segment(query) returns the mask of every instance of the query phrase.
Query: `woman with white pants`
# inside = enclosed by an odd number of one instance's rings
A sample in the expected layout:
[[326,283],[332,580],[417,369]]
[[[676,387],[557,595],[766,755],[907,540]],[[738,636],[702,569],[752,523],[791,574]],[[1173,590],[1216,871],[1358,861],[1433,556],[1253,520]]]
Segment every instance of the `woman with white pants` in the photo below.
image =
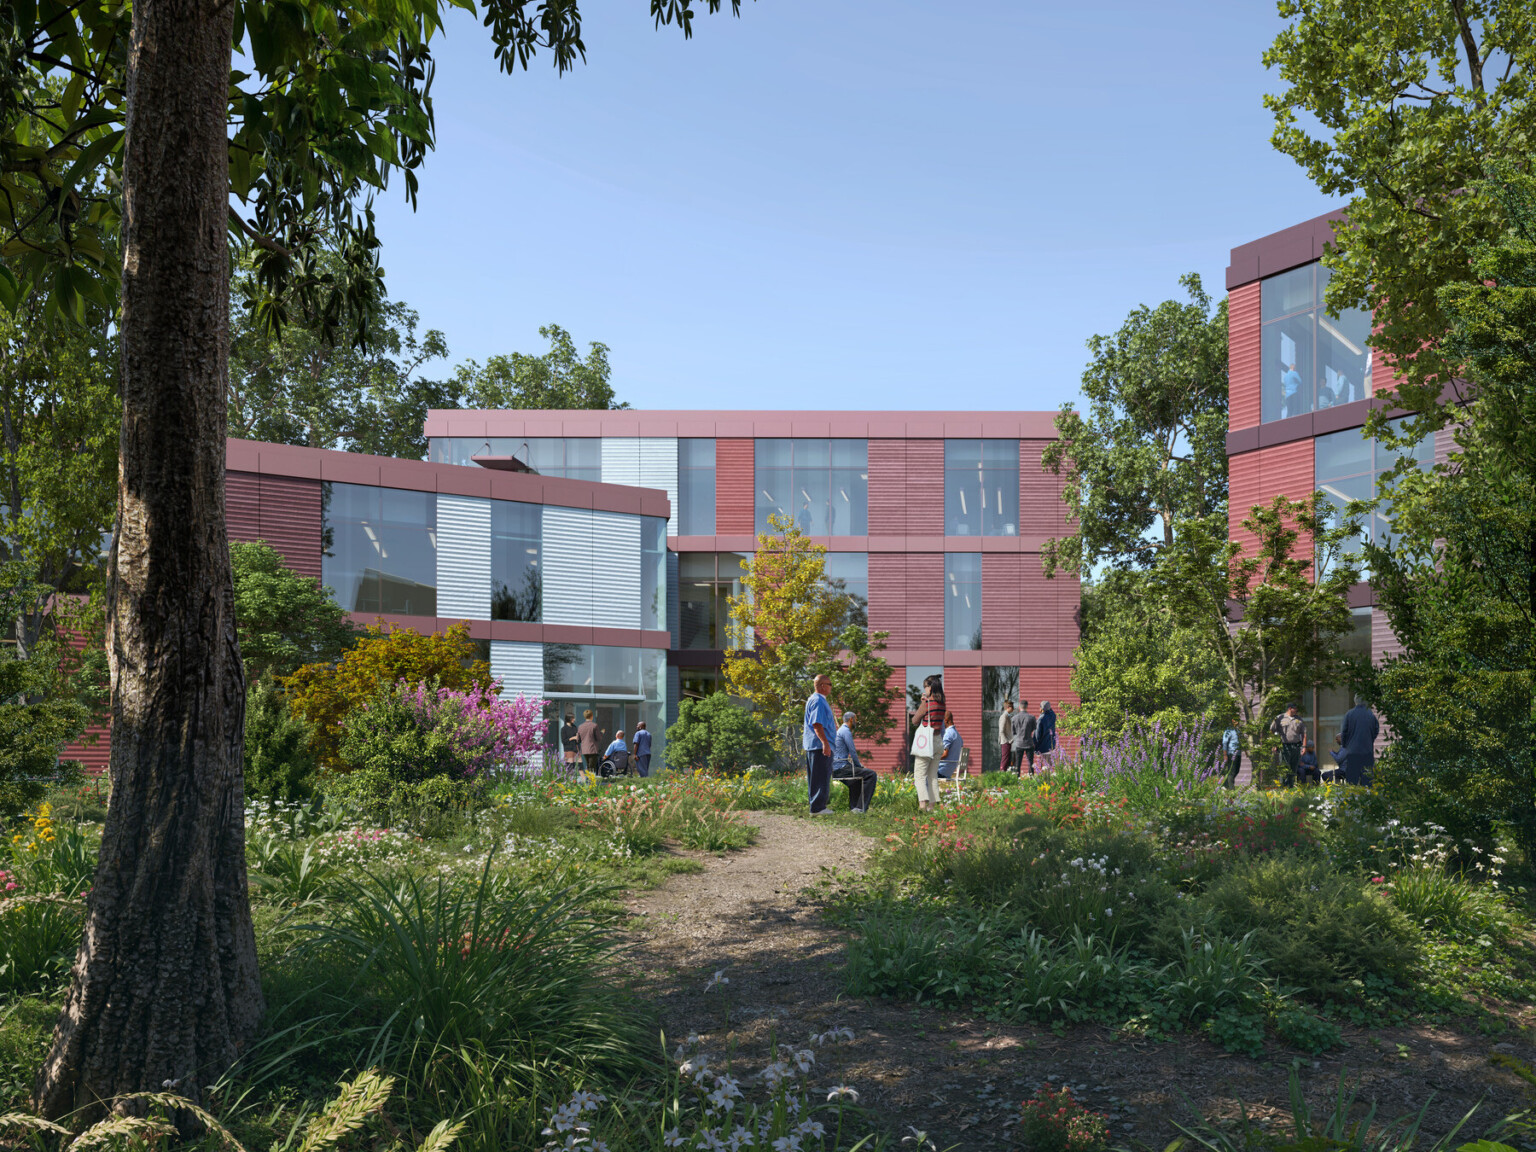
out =
[[937,771],[939,763],[946,709],[941,676],[932,674],[925,679],[923,693],[917,708],[909,714],[909,721],[916,728],[929,728],[931,755],[913,755],[913,773],[920,809],[924,811],[932,809],[939,799]]

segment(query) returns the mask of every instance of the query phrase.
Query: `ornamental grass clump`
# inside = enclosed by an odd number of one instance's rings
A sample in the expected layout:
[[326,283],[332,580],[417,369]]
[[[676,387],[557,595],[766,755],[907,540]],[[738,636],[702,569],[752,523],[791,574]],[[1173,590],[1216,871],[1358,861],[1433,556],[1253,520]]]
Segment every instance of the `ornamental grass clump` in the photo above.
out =
[[1043,1085],[1034,1097],[1022,1103],[1018,1137],[1029,1152],[1106,1152],[1108,1145],[1108,1122],[1106,1117],[1087,1108],[1073,1098],[1070,1087],[1064,1086],[1057,1092]]

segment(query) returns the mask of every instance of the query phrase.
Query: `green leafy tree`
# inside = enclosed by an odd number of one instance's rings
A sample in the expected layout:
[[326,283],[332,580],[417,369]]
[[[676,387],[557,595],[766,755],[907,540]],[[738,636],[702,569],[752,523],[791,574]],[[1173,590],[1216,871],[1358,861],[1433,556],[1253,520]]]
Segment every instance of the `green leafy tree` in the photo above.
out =
[[281,554],[264,541],[234,543],[230,544],[238,635],[248,683],[265,676],[286,677],[303,665],[337,663],[363,633],[316,578],[301,575],[287,566]]
[[1450,325],[1437,291],[1445,285],[1474,283],[1470,255],[1479,244],[1496,240],[1507,223],[1501,205],[1479,182],[1489,162],[1526,163],[1536,131],[1536,102],[1532,88],[1536,65],[1536,12],[1527,4],[1498,0],[1281,0],[1279,14],[1290,21],[1263,58],[1277,72],[1284,89],[1265,100],[1275,119],[1274,146],[1297,161],[1325,195],[1345,198],[1348,227],[1341,229],[1323,262],[1336,272],[1327,288],[1327,305],[1335,315],[1349,306],[1372,309],[1378,330],[1371,339],[1404,382],[1397,392],[1400,406],[1422,412],[1436,412],[1442,387],[1456,377],[1456,359],[1441,342]]
[[[93,1120],[108,1100],[175,1080],[197,1101],[255,1033],[264,1014],[245,865],[241,767],[245,688],[237,641],[223,493],[228,371],[230,233],[255,243],[259,318],[277,331],[296,314],[328,333],[365,316],[382,289],[369,195],[395,177],[414,203],[418,169],[433,144],[431,47],[449,4],[434,0],[383,7],[340,0],[211,4],[190,0],[137,0],[131,5],[44,0],[0,8],[0,194],[0,246],[10,261],[0,275],[0,304],[10,311],[35,295],[50,322],[83,322],[86,301],[118,313],[123,407],[118,516],[109,598],[113,669],[113,796],[73,979],[32,1102],[41,1114]],[[511,73],[547,49],[562,72],[585,53],[575,2],[463,1],[483,15],[500,64]],[[692,0],[650,0],[655,20],[691,30]],[[316,257],[328,245],[340,252],[342,273],[332,276]],[[108,254],[126,219],[121,265]]]
[[723,692],[715,692],[701,699],[685,699],[680,703],[678,720],[667,729],[664,758],[669,765],[680,770],[707,769],[727,773],[739,773],[755,765],[765,764],[773,757],[773,737],[753,713]]
[[1107,737],[1119,735],[1126,726],[1157,722],[1167,729],[1224,724],[1231,712],[1226,682],[1218,664],[1190,627],[1178,623],[1154,585],[1154,576],[1134,571],[1110,571],[1082,588],[1082,639],[1074,657],[1071,685],[1081,704],[1063,711],[1062,722],[1070,731]]
[[1225,517],[1227,494],[1227,320],[1225,300],[1213,308],[1197,274],[1179,278],[1190,299],[1135,308],[1114,336],[1094,335],[1087,344],[1093,356],[1081,380],[1089,411],[1081,413],[1069,402],[1055,419],[1060,438],[1046,447],[1041,465],[1056,475],[1066,474],[1064,497],[1077,528],[1071,535],[1046,542],[1041,556],[1047,572],[1087,573],[1103,562],[1119,568],[1148,568],[1172,544],[1180,524],[1194,519]]
[[592,341],[583,359],[569,333],[559,325],[540,326],[539,334],[551,344],[547,352],[536,356],[519,353],[491,356],[483,366],[471,359],[464,362],[455,373],[454,383],[472,407],[491,409],[623,409],[629,405],[617,402],[610,382],[611,372],[607,345]]
[[253,681],[248,697],[245,716],[245,782],[248,795],[287,801],[307,800],[314,794],[318,777],[318,760],[313,748],[313,727],[288,709],[284,693],[271,675]]
[[1352,520],[1330,525],[1330,508],[1321,492],[1301,502],[1278,495],[1269,506],[1254,506],[1242,525],[1257,538],[1253,548],[1227,539],[1225,528],[1200,519],[1189,523],[1166,552],[1155,574],[1158,590],[1173,619],[1194,640],[1199,657],[1219,669],[1241,735],[1256,764],[1278,746],[1269,726],[1286,707],[1315,685],[1336,683],[1360,672],[1339,655],[1341,639],[1353,628],[1347,593],[1360,576],[1359,568],[1344,554],[1356,527]]
[[1500,238],[1475,250],[1471,282],[1443,287],[1437,301],[1449,325],[1443,347],[1461,366],[1472,387],[1444,411],[1456,426],[1456,442],[1447,462],[1426,473],[1404,469],[1393,480],[1393,537],[1365,546],[1379,602],[1404,648],[1401,655],[1382,662],[1371,693],[1396,741],[1381,772],[1393,787],[1455,833],[1488,841],[1499,825],[1513,830],[1528,858],[1536,857],[1536,181],[1523,171],[1503,166],[1476,191],[1496,201],[1510,225]]
[[770,515],[769,531],[758,534],[757,549],[742,574],[743,595],[729,598],[731,630],[738,643],[751,636],[752,646],[726,650],[723,668],[728,692],[753,704],[762,720],[780,734],[785,756],[792,762],[798,755],[803,708],[819,672],[832,676],[834,709],[853,708],[861,717],[861,735],[882,744],[887,739],[888,707],[900,691],[890,686],[890,667],[880,655],[889,633],[871,633],[857,624],[845,624],[851,610],[848,596],[831,588],[824,578],[826,548],[811,541],[789,516]]

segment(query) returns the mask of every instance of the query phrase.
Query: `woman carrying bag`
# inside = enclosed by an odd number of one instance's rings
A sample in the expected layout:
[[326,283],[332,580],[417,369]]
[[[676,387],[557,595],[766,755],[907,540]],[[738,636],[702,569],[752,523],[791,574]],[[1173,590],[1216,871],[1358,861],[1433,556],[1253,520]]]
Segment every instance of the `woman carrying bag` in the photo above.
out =
[[923,692],[917,708],[908,715],[915,728],[911,750],[913,758],[913,773],[920,809],[925,811],[933,808],[939,797],[937,775],[946,710],[941,678],[938,674],[925,677]]

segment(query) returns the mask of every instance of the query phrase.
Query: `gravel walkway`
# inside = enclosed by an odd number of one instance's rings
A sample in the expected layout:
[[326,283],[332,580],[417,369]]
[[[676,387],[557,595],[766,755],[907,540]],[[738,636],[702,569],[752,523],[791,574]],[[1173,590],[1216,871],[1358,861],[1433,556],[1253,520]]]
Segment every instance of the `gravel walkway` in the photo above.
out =
[[[1172,1121],[1190,1122],[1186,1097],[1214,1117],[1236,1117],[1240,1099],[1250,1115],[1274,1124],[1289,1116],[1287,1077],[1292,1060],[1298,1061],[1312,1107],[1326,1109],[1342,1072],[1360,1080],[1362,1098],[1379,1100],[1383,1118],[1415,1111],[1434,1093],[1424,1130],[1438,1134],[1451,1126],[1487,1092],[1489,1098],[1461,1139],[1474,1139],[1493,1118],[1530,1106],[1521,1080],[1487,1060],[1495,1049],[1533,1060],[1529,1036],[1490,1038],[1433,1026],[1348,1031],[1345,1045],[1318,1061],[1269,1042],[1259,1061],[1225,1053],[1198,1036],[1165,1041],[1119,1038],[1105,1029],[1080,1025],[1062,1035],[1030,1026],[994,1024],[970,1013],[848,997],[843,989],[843,936],[820,919],[821,897],[836,879],[856,880],[874,843],[842,820],[814,820],[781,814],[746,813],[761,833],[752,849],[722,855],[694,854],[706,867],[631,900],[640,987],[659,1007],[669,1044],[696,1031],[717,1061],[731,1052],[737,1075],[763,1067],[773,1042],[803,1044],[809,1034],[846,1024],[856,1030],[854,1043],[822,1050],[815,1084],[852,1083],[887,1130],[900,1137],[912,1126],[929,1132],[941,1149],[975,1150],[1011,1147],[1017,1104],[1041,1083],[1070,1084],[1080,1099],[1112,1117],[1112,1143],[1161,1148],[1178,1134]],[[717,970],[730,982],[705,990]]]

